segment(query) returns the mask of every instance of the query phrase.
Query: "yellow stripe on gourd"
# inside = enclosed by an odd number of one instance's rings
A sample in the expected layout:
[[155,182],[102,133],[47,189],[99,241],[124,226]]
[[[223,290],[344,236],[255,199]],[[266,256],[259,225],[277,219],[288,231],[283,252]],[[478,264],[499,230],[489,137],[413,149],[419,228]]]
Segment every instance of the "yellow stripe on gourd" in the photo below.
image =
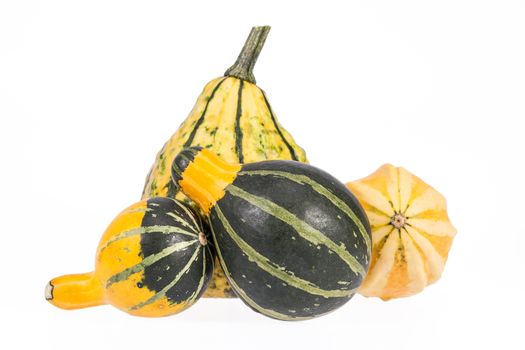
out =
[[429,242],[442,258],[446,260],[449,251],[453,240],[453,236],[444,236],[430,235],[420,230],[415,229],[407,226],[407,230],[411,233],[416,233],[423,238]]
[[[401,268],[406,270],[407,279],[406,283],[410,290],[419,291],[423,289],[428,284],[428,277],[425,265],[426,265],[420,252],[413,240],[407,233],[405,230],[401,230],[401,238],[404,250],[403,254],[406,261]],[[404,283],[399,283],[402,288]]]
[[422,258],[421,264],[425,266],[425,270],[427,271],[425,282],[430,283],[434,282],[440,277],[444,267],[445,263],[445,257],[441,256],[429,240],[424,237],[418,232],[410,227],[407,227],[406,232],[411,238],[415,244]]
[[394,253],[394,258],[393,263],[388,273],[385,285],[383,287],[384,292],[390,296],[382,299],[386,300],[390,298],[401,296],[397,294],[400,289],[405,286],[409,285],[410,280],[409,279],[407,267],[407,258],[405,244],[401,238],[402,232],[396,230],[392,235],[394,236],[397,247]]
[[209,103],[206,111],[204,124],[196,131],[193,144],[212,149],[216,153],[221,155],[225,161],[232,162],[238,161],[232,152],[235,144],[235,140],[232,136],[234,133],[235,116],[237,104],[237,91],[241,80],[234,78],[224,78],[224,81],[216,92],[213,98]]
[[413,178],[411,174],[403,168],[398,168],[398,175],[397,173],[399,186],[398,188],[399,204],[398,211],[402,211],[405,212],[409,204],[411,198],[412,192],[413,182]]
[[388,216],[381,213],[373,212],[368,210],[367,214],[368,220],[369,218],[370,226],[373,228],[381,228],[390,223],[391,218]]
[[386,236],[393,232],[395,228],[389,225],[385,224],[385,226],[380,227],[376,229],[372,228],[372,241],[375,242],[373,247],[372,250],[373,251],[378,249],[378,245],[384,238]]
[[439,236],[448,236],[452,237],[456,234],[456,230],[450,223],[446,221],[427,219],[412,218],[410,221],[410,225],[415,228],[430,235]]
[[372,252],[371,266],[365,279],[359,289],[360,294],[367,295],[375,290],[382,290],[387,283],[389,272],[393,265],[396,251],[398,246],[397,237],[397,232],[392,232],[388,237],[381,250],[379,251],[373,247]]
[[410,205],[406,211],[406,215],[410,217],[415,216],[427,211],[439,212],[440,211],[446,210],[446,203],[444,197],[434,190],[430,188],[423,192],[420,196],[413,199],[410,203]]
[[292,155],[279,134],[271,118],[271,112],[265,102],[263,92],[256,85],[249,83],[245,83],[243,91],[242,102],[241,128],[244,134],[243,141],[243,149],[245,156],[245,162],[251,162],[250,155],[254,155],[253,157],[258,160],[265,159],[291,159]]

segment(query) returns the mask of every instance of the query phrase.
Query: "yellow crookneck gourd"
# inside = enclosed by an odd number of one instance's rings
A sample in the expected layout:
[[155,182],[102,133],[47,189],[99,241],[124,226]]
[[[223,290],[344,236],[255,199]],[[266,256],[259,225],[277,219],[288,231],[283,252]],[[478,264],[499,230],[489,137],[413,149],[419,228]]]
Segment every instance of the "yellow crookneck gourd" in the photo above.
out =
[[[307,162],[304,150],[296,144],[293,138],[278,122],[263,91],[257,85],[252,71],[270,29],[267,25],[253,28],[235,64],[227,70],[224,76],[210,81],[205,87],[189,115],[176,132],[165,144],[158,154],[147,178],[141,199],[157,196],[165,196],[182,200],[196,207],[183,193],[177,190],[170,180],[170,169],[172,160],[184,147],[197,146],[209,149],[226,162],[237,163],[248,163],[266,160],[282,159]],[[235,297],[227,282],[222,270],[216,263],[215,275],[204,297]]]
[[212,275],[213,265],[213,258],[201,226],[199,217],[186,205],[173,199],[157,197],[136,203],[119,214],[107,228],[98,246],[95,271],[90,273],[65,275],[51,280],[46,288],[46,298],[51,304],[64,309],[77,309],[106,304],[110,304],[132,315],[152,317],[171,315],[179,312],[193,305],[204,292]]
[[348,183],[347,187],[354,193],[366,211],[372,230],[372,253],[371,264],[368,274],[359,290],[360,294],[371,297],[379,297],[385,300],[413,295],[421,291],[428,285],[438,280],[442,274],[456,230],[449,221],[445,198],[433,188],[403,168],[399,168],[386,164],[369,176],[360,180]]

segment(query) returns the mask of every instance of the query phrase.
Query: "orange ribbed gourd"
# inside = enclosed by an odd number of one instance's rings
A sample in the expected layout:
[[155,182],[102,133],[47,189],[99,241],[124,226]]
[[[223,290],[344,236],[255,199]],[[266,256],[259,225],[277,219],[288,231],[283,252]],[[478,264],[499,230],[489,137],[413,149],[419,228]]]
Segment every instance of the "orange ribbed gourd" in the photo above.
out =
[[413,295],[421,291],[428,285],[437,281],[442,274],[456,230],[449,220],[445,198],[438,192],[419,178],[403,168],[385,164],[369,176],[353,182],[347,183],[347,187],[354,193],[364,208],[370,221],[372,232],[372,255],[370,268],[368,274],[359,290],[360,294],[370,297],[378,297],[385,300]]

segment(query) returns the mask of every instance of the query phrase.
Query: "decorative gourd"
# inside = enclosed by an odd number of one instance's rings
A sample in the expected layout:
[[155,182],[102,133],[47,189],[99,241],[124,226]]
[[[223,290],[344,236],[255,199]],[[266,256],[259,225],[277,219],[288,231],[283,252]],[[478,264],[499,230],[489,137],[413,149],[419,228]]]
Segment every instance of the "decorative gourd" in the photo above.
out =
[[157,197],[139,202],[131,206],[118,215],[109,226],[102,237],[97,250],[96,267],[94,272],[61,276],[50,281],[46,289],[46,299],[56,306],[65,309],[76,309],[109,303],[118,308],[133,315],[154,317],[175,314],[191,306],[204,292],[212,275],[213,259],[198,216],[193,213],[189,207],[173,199]]
[[347,184],[348,188],[354,193],[364,208],[370,221],[372,232],[372,258],[369,272],[358,292],[364,296],[379,297],[385,300],[413,295],[421,291],[428,285],[438,280],[441,276],[456,229],[451,224],[447,214],[445,198],[439,193],[420,179],[403,168],[398,168],[387,163],[366,178]]
[[172,166],[172,179],[207,215],[219,260],[234,291],[251,308],[269,317],[284,320],[300,320],[320,316],[341,306],[353,296],[367,272],[371,248],[370,228],[364,211],[350,191],[341,183],[326,172],[300,162],[272,160],[242,165],[226,163],[207,149],[191,148],[182,151],[175,159]]
[[[186,197],[173,186],[170,180],[170,163],[184,147],[197,146],[208,148],[228,162],[247,163],[270,159],[286,159],[307,162],[305,152],[297,145],[292,137],[278,122],[263,91],[257,86],[252,71],[270,29],[268,26],[253,28],[235,64],[225,72],[225,76],[210,81],[205,87],[189,115],[176,132],[165,144],[158,154],[147,178],[141,199],[159,196],[165,196],[187,201]],[[215,269],[213,280],[204,296],[212,297],[234,297],[220,267]]]

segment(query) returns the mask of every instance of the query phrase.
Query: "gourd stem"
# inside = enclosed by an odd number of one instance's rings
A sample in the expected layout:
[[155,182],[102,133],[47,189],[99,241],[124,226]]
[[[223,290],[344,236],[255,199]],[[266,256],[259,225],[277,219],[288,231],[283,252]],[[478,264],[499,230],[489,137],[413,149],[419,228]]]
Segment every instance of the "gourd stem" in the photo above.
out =
[[104,291],[103,287],[98,279],[93,272],[88,273],[66,275],[58,277],[50,281],[46,287],[45,296],[48,301],[55,306],[65,309],[76,309],[83,308],[105,304]]
[[234,65],[227,70],[224,75],[231,77],[235,77],[249,82],[254,84],[257,83],[253,74],[253,69],[258,58],[259,54],[263,47],[267,36],[270,30],[270,26],[257,26],[252,28],[250,33]]
[[224,161],[214,153],[207,149],[193,147],[182,150],[175,158],[172,164],[172,181],[181,188],[185,195],[195,202],[204,213],[207,216],[214,204],[225,195],[225,188],[232,183],[241,167],[239,164],[231,164]]

